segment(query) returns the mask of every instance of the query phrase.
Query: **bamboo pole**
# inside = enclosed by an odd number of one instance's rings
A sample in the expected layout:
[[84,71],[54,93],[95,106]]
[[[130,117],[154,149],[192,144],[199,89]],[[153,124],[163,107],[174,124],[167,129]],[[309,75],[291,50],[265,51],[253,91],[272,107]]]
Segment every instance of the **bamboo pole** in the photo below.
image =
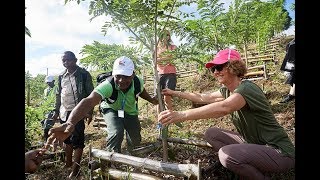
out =
[[115,169],[110,168],[103,171],[101,169],[100,173],[98,169],[99,174],[103,174],[102,175],[111,179],[121,179],[140,180],[163,180],[163,179],[158,177],[146,174],[140,173],[130,172],[126,172]]
[[92,157],[93,157],[108,161],[119,162],[124,164],[131,165],[136,167],[154,171],[180,176],[187,177],[193,179],[199,177],[201,172],[199,169],[200,169],[197,164],[184,164],[172,163],[164,162],[153,160],[146,158],[141,158],[133,156],[126,155],[118,153],[105,151],[103,150],[96,149],[92,149]]

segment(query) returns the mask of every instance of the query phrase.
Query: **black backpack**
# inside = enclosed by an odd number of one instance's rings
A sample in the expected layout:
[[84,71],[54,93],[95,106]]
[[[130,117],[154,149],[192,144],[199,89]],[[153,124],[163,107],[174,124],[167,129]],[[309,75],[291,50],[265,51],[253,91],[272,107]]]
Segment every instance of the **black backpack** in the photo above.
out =
[[[115,88],[115,84],[114,79],[112,75],[112,71],[108,71],[110,72],[105,72],[98,74],[96,78],[97,84],[98,85],[107,80],[111,83],[113,90],[112,94],[109,98],[103,99],[104,102],[104,100],[109,104],[110,104],[114,103],[117,99],[118,94],[118,90]],[[138,101],[138,97],[140,94],[141,88],[140,81],[136,75],[135,74],[133,79],[134,81],[134,92],[136,101]]]

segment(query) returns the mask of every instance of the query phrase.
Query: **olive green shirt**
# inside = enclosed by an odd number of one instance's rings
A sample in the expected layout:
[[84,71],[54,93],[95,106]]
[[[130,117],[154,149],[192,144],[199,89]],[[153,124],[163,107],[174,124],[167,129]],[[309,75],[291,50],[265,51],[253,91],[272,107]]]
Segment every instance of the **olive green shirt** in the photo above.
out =
[[[271,146],[275,148],[280,149],[283,154],[288,156],[295,157],[295,148],[293,144],[282,126],[278,122],[275,117],[271,109],[271,107],[264,93],[259,86],[248,80],[244,80],[235,90],[234,93],[238,93],[242,95],[246,102],[246,105],[239,110],[232,113],[231,116],[232,121],[235,126],[237,130],[243,137],[247,143],[250,143]],[[222,87],[220,91],[223,95],[226,98],[230,96],[230,91],[226,87]]]

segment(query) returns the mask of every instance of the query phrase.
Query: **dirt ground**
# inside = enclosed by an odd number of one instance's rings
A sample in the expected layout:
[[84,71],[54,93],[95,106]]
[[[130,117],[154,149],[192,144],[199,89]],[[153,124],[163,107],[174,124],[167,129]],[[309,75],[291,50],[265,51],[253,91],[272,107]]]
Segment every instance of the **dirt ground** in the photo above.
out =
[[[279,104],[280,99],[289,91],[289,86],[282,83],[277,83],[270,81],[265,81],[261,82],[265,88],[266,95],[270,101],[272,108],[277,119],[287,132],[293,143],[295,143],[295,101],[290,102],[287,104]],[[176,143],[169,143],[168,153],[169,157],[168,162],[186,164],[197,164],[200,160],[200,166],[204,169],[214,162],[217,158],[215,153],[210,148]],[[174,125],[169,126],[169,137],[185,138],[203,140],[203,134],[208,127],[213,126],[232,130],[236,130],[226,116],[222,118],[212,119],[205,119],[192,122],[184,122],[182,129]],[[86,145],[81,163],[81,174],[78,179],[89,179],[90,176],[88,167],[90,147],[104,150],[106,142],[106,132],[101,129],[99,130],[93,126],[93,122],[88,126],[86,126]],[[34,174],[28,176],[28,179],[38,180],[39,179],[43,180],[64,179],[70,173],[70,169],[63,169],[64,163],[58,158],[46,160],[38,171]],[[142,131],[142,143],[141,147],[149,145],[156,142],[159,135],[156,125],[155,116],[156,116],[155,109],[151,106],[144,107],[140,116]],[[173,180],[181,180],[185,178],[167,174],[155,172],[127,165],[116,163],[114,163],[114,167],[125,172],[141,172],[164,179]],[[231,172],[222,167],[217,167],[217,168],[209,170],[203,174],[203,179],[212,180],[220,180],[237,179],[237,177]],[[159,161],[163,161],[163,152],[161,147],[152,151],[142,155],[138,155],[138,157],[148,158]],[[294,179],[295,175],[294,169],[286,173],[278,174],[271,174],[273,180],[289,180]],[[179,104],[185,108],[191,108],[190,103],[186,105],[184,101],[175,100],[175,104]],[[96,179],[102,179],[96,173],[95,175]]]

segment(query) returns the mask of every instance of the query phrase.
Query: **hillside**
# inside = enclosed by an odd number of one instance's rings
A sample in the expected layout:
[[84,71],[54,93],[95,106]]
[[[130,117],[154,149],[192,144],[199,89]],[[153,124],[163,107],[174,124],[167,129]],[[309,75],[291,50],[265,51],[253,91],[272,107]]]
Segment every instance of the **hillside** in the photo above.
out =
[[[279,102],[289,91],[290,86],[284,83],[286,78],[279,69],[284,55],[284,44],[282,44],[278,50],[277,56],[278,62],[269,64],[267,70],[270,75],[267,79],[262,79],[253,81],[262,88],[270,102],[274,113],[278,121],[284,128],[287,132],[293,143],[295,143],[295,101],[292,101],[287,104],[279,104]],[[190,121],[184,122],[182,128],[172,125],[169,126],[169,137],[203,140],[203,134],[207,128],[213,126],[223,128],[230,130],[236,130],[229,120],[229,115],[222,118],[212,119],[204,119],[192,122]],[[201,167],[206,167],[212,160],[216,156],[209,147],[200,147],[193,145],[189,145],[174,143],[169,143],[169,162],[181,163],[185,164],[188,163],[197,164],[201,159]],[[155,107],[140,98],[139,101],[140,113],[140,117],[142,128],[142,147],[148,145],[157,141],[158,131],[156,128],[156,111]],[[178,80],[178,89],[183,91],[204,92],[208,92],[216,90],[220,85],[217,83],[209,72],[205,71],[193,76],[180,78]],[[89,179],[89,171],[87,166],[89,158],[89,145],[97,149],[104,149],[106,134],[102,129],[96,129],[92,123],[85,129],[86,137],[86,145],[84,152],[83,159],[81,163],[81,177],[78,179]],[[46,160],[41,168],[35,174],[29,175],[28,179],[32,179],[36,180],[40,179],[44,180],[63,179],[69,174],[70,169],[63,169],[64,164],[60,161]],[[159,173],[122,164],[115,163],[115,166],[125,172],[141,172],[156,176],[164,179],[181,180],[185,178],[181,177],[176,177],[172,175]],[[204,177],[204,179],[220,180],[225,179],[232,179],[232,173],[228,172],[223,167],[215,171],[209,176]],[[193,104],[191,102],[177,98],[174,98],[175,109],[178,110],[193,108]],[[159,148],[140,156],[149,158],[155,160],[161,161],[163,153],[162,148]],[[295,175],[294,170],[283,174],[273,174],[271,179],[278,180],[289,180],[294,179]]]

